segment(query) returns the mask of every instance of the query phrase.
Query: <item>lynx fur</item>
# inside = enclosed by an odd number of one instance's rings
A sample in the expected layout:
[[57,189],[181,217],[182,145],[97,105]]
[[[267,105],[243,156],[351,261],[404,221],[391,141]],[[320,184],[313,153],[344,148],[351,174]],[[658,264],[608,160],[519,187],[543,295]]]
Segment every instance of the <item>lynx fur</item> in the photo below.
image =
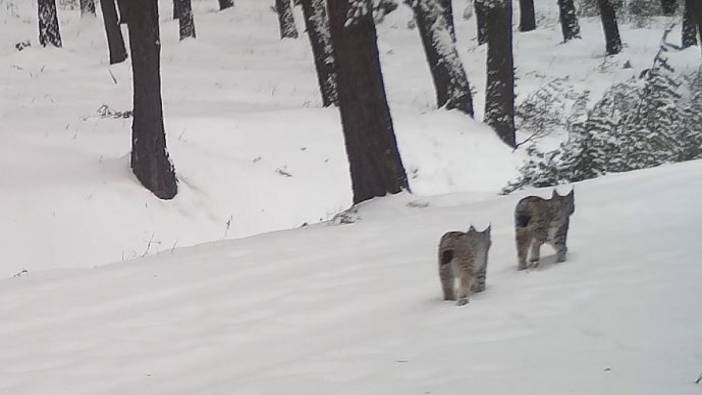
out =
[[[564,196],[559,195],[554,188],[552,196],[549,200],[534,196],[530,196],[520,200],[515,209],[515,226],[518,257],[518,270],[524,270],[529,266],[528,262],[534,267],[538,266],[540,259],[540,249],[543,244],[548,243],[556,250],[556,262],[562,262],[566,260],[567,248],[567,237],[569,225],[569,217],[575,212],[574,195],[574,190]],[[528,255],[531,248],[530,258]]]
[[479,233],[472,225],[467,232],[452,231],[444,234],[440,240],[438,254],[439,272],[444,300],[456,300],[458,306],[468,304],[471,292],[483,292],[486,286],[486,273],[488,253],[491,244],[490,233],[490,227]]

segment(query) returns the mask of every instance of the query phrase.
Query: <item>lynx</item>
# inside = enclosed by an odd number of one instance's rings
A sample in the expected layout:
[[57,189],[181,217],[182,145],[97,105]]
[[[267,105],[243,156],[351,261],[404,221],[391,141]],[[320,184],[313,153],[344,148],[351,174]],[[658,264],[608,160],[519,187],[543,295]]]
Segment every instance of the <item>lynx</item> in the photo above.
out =
[[486,273],[488,253],[491,243],[490,232],[492,227],[488,226],[484,231],[478,232],[472,225],[467,232],[452,231],[444,234],[440,240],[438,257],[439,271],[444,300],[456,300],[459,307],[468,303],[471,292],[481,292],[485,290],[486,284]]
[[537,267],[540,260],[540,247],[545,243],[549,243],[556,251],[556,262],[562,262],[566,260],[567,248],[566,242],[569,225],[569,216],[575,212],[574,195],[574,189],[568,195],[560,196],[554,188],[552,196],[549,200],[534,196],[530,196],[520,200],[515,209],[515,220],[516,240],[518,255],[518,269],[523,270],[528,267],[527,263],[528,253],[531,246],[531,255],[528,260],[532,267]]

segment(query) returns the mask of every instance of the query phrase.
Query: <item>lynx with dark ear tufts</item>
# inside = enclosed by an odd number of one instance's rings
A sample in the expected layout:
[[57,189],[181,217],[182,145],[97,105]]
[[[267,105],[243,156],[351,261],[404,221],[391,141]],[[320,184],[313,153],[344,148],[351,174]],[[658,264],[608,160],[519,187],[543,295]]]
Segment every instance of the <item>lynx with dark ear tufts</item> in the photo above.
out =
[[567,237],[569,226],[569,217],[575,212],[574,195],[574,188],[569,194],[562,196],[554,189],[550,200],[534,196],[530,196],[520,200],[515,209],[515,227],[518,256],[518,269],[523,270],[528,267],[527,258],[532,267],[538,266],[540,259],[540,249],[543,244],[547,243],[553,246],[556,251],[556,262],[562,262],[566,260],[567,250]]
[[442,236],[439,246],[439,273],[444,300],[456,300],[459,306],[468,304],[471,292],[481,292],[485,290],[488,253],[491,244],[490,235],[490,227],[480,233],[471,225],[469,231],[464,233],[456,231],[448,232]]

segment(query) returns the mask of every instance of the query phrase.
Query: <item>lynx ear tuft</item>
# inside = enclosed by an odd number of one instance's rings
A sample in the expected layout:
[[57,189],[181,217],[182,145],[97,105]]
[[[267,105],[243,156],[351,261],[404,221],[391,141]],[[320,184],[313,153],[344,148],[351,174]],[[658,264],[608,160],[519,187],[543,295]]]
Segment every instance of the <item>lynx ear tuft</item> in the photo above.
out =
[[550,198],[555,198],[561,196],[558,193],[556,188],[555,187],[552,193],[552,197]]
[[489,235],[491,231],[491,223],[489,223],[487,227],[482,233],[485,233]]
[[574,185],[568,195],[569,196],[574,196],[574,190],[575,188]]
[[474,226],[472,225],[471,224],[468,230],[470,232],[476,232],[476,230]]

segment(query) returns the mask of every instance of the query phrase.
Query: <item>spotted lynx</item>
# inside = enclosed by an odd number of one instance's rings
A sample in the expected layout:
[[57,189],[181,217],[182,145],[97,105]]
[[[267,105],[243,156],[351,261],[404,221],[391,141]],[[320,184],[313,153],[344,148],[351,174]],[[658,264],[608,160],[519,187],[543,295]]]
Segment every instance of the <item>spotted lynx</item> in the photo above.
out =
[[567,248],[566,241],[568,232],[570,215],[574,213],[575,208],[574,199],[574,190],[567,195],[561,197],[554,188],[552,196],[549,200],[534,196],[530,196],[520,200],[515,209],[515,220],[516,240],[518,255],[518,269],[523,270],[528,267],[527,260],[530,247],[532,252],[529,261],[532,267],[538,266],[540,258],[540,248],[545,243],[552,245],[556,251],[556,262],[562,262],[566,260]]
[[472,225],[467,232],[454,231],[445,233],[440,240],[439,249],[439,272],[444,300],[457,300],[457,306],[468,304],[471,292],[481,292],[485,290],[486,284],[486,273],[488,253],[491,244],[490,227],[479,233]]

